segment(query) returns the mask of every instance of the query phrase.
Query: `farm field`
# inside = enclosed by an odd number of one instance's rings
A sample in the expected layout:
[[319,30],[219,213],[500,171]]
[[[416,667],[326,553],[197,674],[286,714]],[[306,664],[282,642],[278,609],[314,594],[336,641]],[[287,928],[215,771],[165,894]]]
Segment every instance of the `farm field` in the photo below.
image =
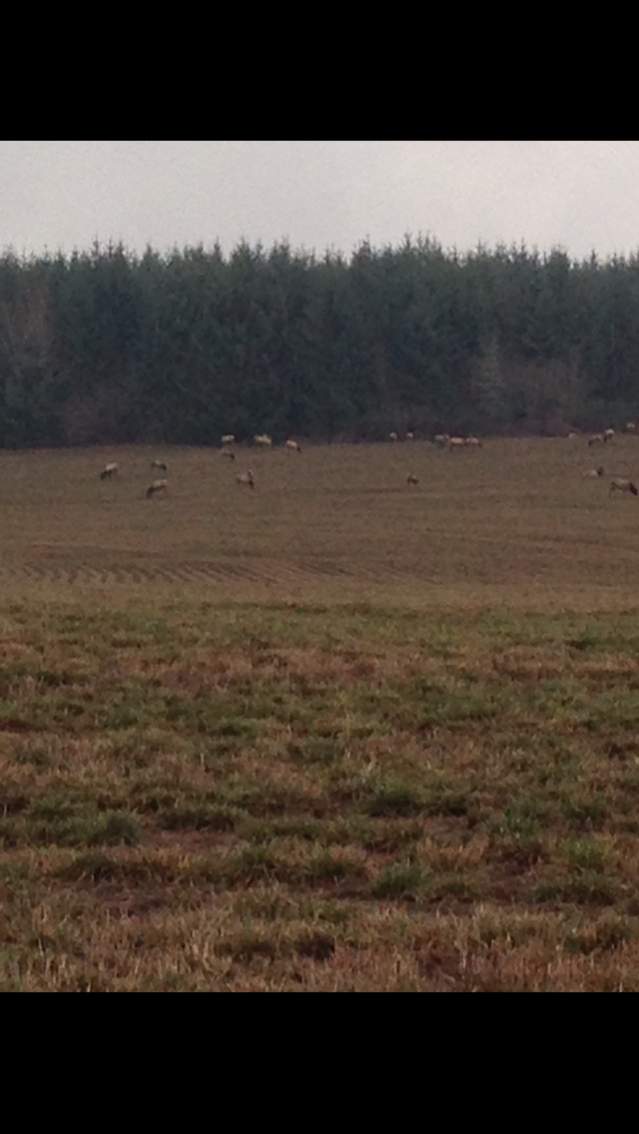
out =
[[[639,437],[618,437],[610,445],[589,451],[584,439],[495,440],[476,451],[441,452],[424,443],[306,446],[303,453],[242,450],[228,463],[214,450],[141,447],[0,454],[0,948],[0,990],[279,990],[370,991],[639,990],[639,498],[608,495],[609,478],[583,479],[582,472],[601,463],[612,477],[639,475]],[[153,456],[168,460],[169,496],[145,500]],[[101,483],[97,473],[113,459],[120,476]],[[234,482],[249,467],[255,473],[255,490]]]
[[[449,590],[456,606],[467,590],[470,601],[484,601],[494,587],[498,598],[527,606],[538,589],[543,605],[566,597],[570,605],[625,601],[635,590],[639,564],[638,498],[618,495],[608,500],[609,477],[587,481],[581,473],[602,463],[610,475],[639,476],[639,437],[622,436],[607,446],[589,450],[584,440],[498,440],[477,451],[443,452],[426,443],[308,446],[302,454],[239,448],[236,462],[224,461],[216,449],[149,449],[141,447],[0,454],[0,505],[3,521],[0,578],[3,584],[72,582],[77,586],[118,588],[150,583],[167,583],[175,595],[182,583],[216,584],[209,596],[231,583],[230,596],[253,595],[257,586],[272,594],[308,593],[337,583],[336,597],[372,588],[398,596],[405,587],[411,600],[439,603]],[[145,500],[145,489],[158,474],[149,468],[152,457],[168,460],[169,496]],[[113,480],[100,482],[97,473],[110,460],[118,461],[121,472]],[[255,473],[255,490],[236,484],[235,476],[250,467]],[[418,486],[406,486],[409,472],[420,478]]]

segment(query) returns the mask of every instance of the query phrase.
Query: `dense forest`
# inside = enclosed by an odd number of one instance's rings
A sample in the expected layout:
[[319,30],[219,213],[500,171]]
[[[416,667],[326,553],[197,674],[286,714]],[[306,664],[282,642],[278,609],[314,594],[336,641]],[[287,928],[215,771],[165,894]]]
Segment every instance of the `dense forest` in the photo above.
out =
[[224,432],[248,439],[257,432],[323,439],[360,440],[386,437],[391,430],[503,433],[558,433],[570,428],[601,428],[639,415],[639,255],[574,261],[558,248],[544,254],[521,246],[476,249],[464,254],[442,248],[433,238],[406,239],[401,246],[376,249],[364,241],[349,258],[330,252],[321,257],[280,244],[267,249],[242,242],[226,257],[218,246],[136,254],[114,243],[67,255],[18,256],[8,249],[0,257],[0,447],[149,441],[216,445]]

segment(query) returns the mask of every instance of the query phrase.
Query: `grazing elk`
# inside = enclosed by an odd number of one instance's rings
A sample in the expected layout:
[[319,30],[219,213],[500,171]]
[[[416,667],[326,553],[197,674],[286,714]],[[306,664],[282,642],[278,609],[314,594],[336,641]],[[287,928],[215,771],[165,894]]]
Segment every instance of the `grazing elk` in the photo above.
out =
[[101,480],[111,479],[113,475],[117,474],[119,470],[118,464],[114,462],[105,465],[104,469],[100,472],[99,476]]
[[584,478],[600,478],[604,476],[604,470],[603,466],[599,466],[595,469],[588,470],[582,474]]
[[301,445],[297,441],[288,439],[285,443],[285,449],[292,451],[296,451],[301,454],[302,450]]
[[419,479],[412,473],[408,475],[406,483],[409,485],[415,485],[415,486],[419,484]]
[[165,479],[160,479],[153,482],[147,489],[145,495],[148,500],[158,493],[166,493],[168,488],[168,481]]
[[153,469],[157,469],[166,472],[168,471],[168,467],[166,463],[162,461],[158,460],[152,460],[150,467]]
[[609,492],[610,497],[615,491],[619,491],[623,493],[630,493],[635,496],[639,495],[639,491],[633,482],[628,479],[622,478],[614,478],[611,482]]
[[245,485],[253,489],[255,487],[253,471],[249,469],[246,473],[238,474],[236,478],[237,483],[241,485]]

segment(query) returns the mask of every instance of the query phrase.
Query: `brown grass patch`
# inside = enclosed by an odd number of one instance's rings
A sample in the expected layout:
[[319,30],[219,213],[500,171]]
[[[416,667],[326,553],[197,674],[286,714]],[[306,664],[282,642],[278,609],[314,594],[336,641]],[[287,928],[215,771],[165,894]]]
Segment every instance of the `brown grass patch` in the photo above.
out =
[[[411,465],[422,462],[419,492],[403,492],[402,446],[311,446],[294,470],[280,453],[256,454],[256,496],[237,495],[204,449],[170,453],[172,496],[153,509],[135,493],[139,477],[146,484],[148,452],[131,448],[114,453],[124,473],[119,484],[100,485],[94,474],[105,456],[90,451],[1,455],[0,499],[5,515],[0,620],[0,990],[614,990],[639,988],[639,749],[634,738],[639,707],[639,617],[634,590],[639,544],[632,500],[609,501],[600,486],[581,481],[579,451],[558,441],[500,442],[456,460],[425,445],[411,446]],[[634,459],[636,441],[619,441],[614,462]]]

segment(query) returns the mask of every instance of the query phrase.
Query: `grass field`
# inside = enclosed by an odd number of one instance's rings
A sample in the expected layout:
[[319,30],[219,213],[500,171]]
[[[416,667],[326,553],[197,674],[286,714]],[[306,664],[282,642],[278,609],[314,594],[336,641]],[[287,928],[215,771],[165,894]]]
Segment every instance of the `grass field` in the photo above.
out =
[[[1,454],[0,666],[0,990],[639,990],[639,602],[639,498],[608,498],[608,480],[583,480],[581,472],[601,462],[611,475],[639,474],[639,438],[626,437],[593,454],[582,440],[493,441],[477,452],[444,453],[424,444],[310,447],[302,453],[240,451],[234,465],[209,450],[116,449]],[[152,456],[167,457],[171,490],[167,499],[144,500]],[[108,459],[120,462],[120,479],[101,483],[96,474]],[[250,466],[256,474],[256,491],[237,486],[234,475]],[[421,479],[417,488],[405,486],[409,471]]]

